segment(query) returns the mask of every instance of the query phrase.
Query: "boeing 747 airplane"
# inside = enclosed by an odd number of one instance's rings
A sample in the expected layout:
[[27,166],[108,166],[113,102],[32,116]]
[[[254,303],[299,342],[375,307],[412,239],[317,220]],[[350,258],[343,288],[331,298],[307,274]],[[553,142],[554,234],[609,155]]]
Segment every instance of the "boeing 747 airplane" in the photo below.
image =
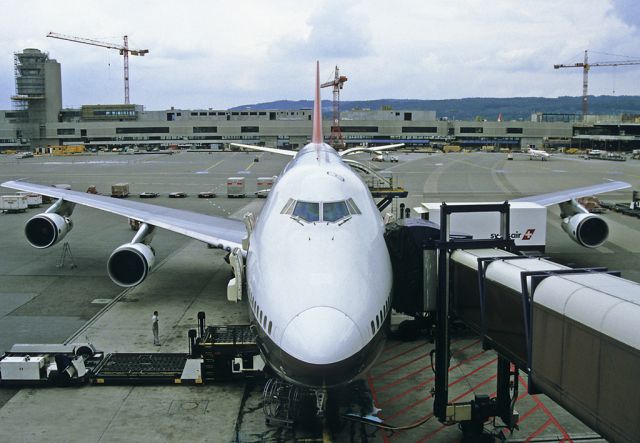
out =
[[[311,142],[298,152],[239,144],[238,147],[286,155],[292,158],[274,185],[257,220],[235,220],[18,181],[4,182],[4,187],[41,194],[58,199],[46,211],[29,219],[24,227],[27,239],[35,248],[48,248],[59,242],[72,228],[71,216],[76,203],[140,221],[141,226],[131,241],[116,248],[108,260],[107,271],[114,282],[125,287],[137,285],[147,277],[154,263],[154,253],[149,243],[157,228],[174,231],[228,251],[236,260],[247,265],[237,267],[235,272],[244,272],[244,289],[248,302],[250,320],[257,332],[257,339],[264,361],[277,376],[295,385],[323,392],[329,387],[344,385],[365,374],[382,350],[391,310],[392,269],[385,241],[383,220],[366,185],[341,157],[359,151],[375,152],[400,146],[396,145],[367,148],[353,148],[338,152],[323,141],[318,67],[316,67],[315,99]],[[582,189],[545,195],[543,205],[569,201],[577,197],[629,187],[626,183],[611,182]],[[592,215],[579,212],[567,217],[577,217],[575,229]]]

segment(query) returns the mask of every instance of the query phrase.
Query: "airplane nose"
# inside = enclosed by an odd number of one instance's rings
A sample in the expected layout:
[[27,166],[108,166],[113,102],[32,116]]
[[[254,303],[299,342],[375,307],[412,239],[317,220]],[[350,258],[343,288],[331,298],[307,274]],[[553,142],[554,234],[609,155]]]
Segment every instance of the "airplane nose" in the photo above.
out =
[[291,356],[303,362],[320,365],[340,362],[350,357],[362,349],[365,343],[359,329],[354,321],[340,310],[329,307],[313,307],[302,312],[292,319],[284,331],[281,345],[283,350]]

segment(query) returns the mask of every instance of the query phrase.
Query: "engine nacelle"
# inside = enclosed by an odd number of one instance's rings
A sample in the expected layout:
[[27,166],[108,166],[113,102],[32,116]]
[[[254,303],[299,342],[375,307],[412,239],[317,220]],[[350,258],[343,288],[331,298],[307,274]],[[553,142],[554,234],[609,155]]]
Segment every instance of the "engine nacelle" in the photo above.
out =
[[579,213],[562,220],[562,227],[574,241],[581,245],[590,248],[600,247],[607,239],[609,234],[609,229],[605,220],[595,215],[586,213]]
[[109,258],[107,266],[109,277],[118,285],[124,287],[130,287],[138,285],[146,278],[155,262],[155,253],[151,247],[142,243],[128,243],[116,248]]
[[61,240],[72,229],[73,225],[72,220],[55,213],[43,213],[33,217],[26,222],[25,229],[25,234],[28,241],[33,247],[43,249],[52,246]]

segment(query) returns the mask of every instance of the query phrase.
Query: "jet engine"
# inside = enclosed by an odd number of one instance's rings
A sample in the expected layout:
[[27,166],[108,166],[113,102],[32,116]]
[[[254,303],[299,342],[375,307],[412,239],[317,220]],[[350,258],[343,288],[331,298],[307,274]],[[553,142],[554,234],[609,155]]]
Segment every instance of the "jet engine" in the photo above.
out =
[[118,285],[124,287],[130,287],[138,285],[146,278],[154,264],[155,260],[155,253],[149,245],[142,243],[127,243],[116,248],[109,258],[107,265],[109,277]]
[[68,218],[53,212],[46,212],[33,217],[26,222],[25,229],[25,234],[28,241],[33,247],[43,249],[52,246],[61,240],[72,229],[73,225],[72,221]]
[[564,218],[562,222],[562,228],[574,241],[583,246],[590,248],[595,248],[600,246],[607,240],[609,233],[609,229],[605,220],[595,215],[586,213],[579,213],[574,215]]

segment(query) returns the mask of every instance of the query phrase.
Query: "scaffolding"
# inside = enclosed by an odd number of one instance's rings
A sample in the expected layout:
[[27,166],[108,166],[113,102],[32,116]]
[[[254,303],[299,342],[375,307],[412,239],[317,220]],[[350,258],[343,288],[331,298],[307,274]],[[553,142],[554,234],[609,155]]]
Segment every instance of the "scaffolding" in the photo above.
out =
[[37,49],[25,49],[22,53],[14,53],[15,93],[11,98],[13,104],[15,123],[28,122],[28,111],[32,103],[37,102],[42,103],[45,99],[45,70],[44,65],[49,59],[48,53],[44,53]]

